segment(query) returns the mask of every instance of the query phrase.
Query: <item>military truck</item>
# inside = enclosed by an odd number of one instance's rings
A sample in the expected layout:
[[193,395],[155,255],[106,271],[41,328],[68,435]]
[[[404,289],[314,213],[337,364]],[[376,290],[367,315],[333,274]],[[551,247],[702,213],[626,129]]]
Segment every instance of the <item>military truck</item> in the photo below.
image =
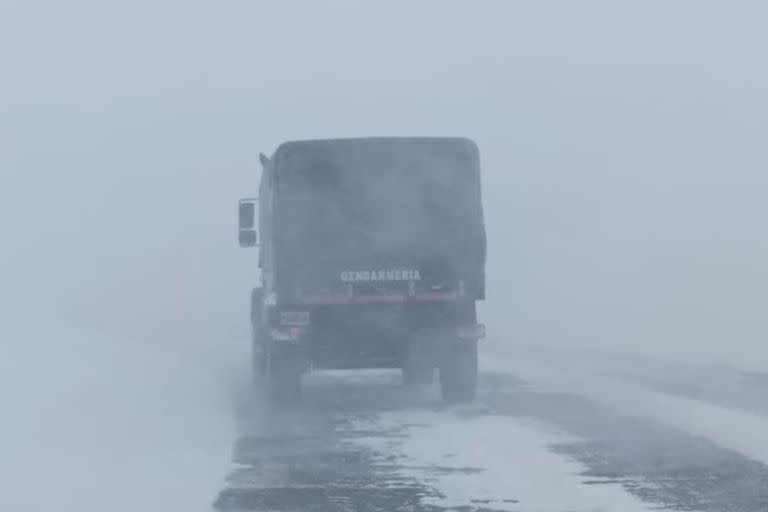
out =
[[274,401],[295,401],[302,396],[302,375],[313,370],[385,368],[401,369],[404,386],[429,386],[437,369],[442,397],[449,402],[470,401],[475,397],[478,369],[478,341],[484,337],[484,326],[477,321],[476,303],[485,298],[486,238],[482,204],[479,155],[475,142],[465,138],[433,137],[374,137],[284,142],[271,157],[260,154],[262,167],[258,197],[239,200],[239,246],[257,247],[260,282],[251,294],[252,362],[254,375]]

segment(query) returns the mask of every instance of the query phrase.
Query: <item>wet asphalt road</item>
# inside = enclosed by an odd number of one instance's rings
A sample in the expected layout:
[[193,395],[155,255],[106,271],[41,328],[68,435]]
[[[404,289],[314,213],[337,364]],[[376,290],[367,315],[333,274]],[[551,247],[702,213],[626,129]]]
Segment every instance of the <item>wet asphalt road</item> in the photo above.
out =
[[[502,481],[494,488],[477,487],[487,468],[480,464],[468,466],[454,457],[458,447],[472,453],[498,443],[499,456],[517,469],[529,463],[513,453],[503,454],[502,438],[489,438],[486,431],[473,432],[473,420],[528,422],[568,435],[547,444],[543,451],[574,464],[579,487],[611,487],[649,509],[718,512],[768,512],[768,466],[708,440],[662,424],[653,418],[629,416],[580,394],[544,390],[509,373],[483,373],[477,403],[465,406],[444,407],[435,388],[414,391],[402,388],[397,373],[380,372],[311,376],[302,405],[286,408],[268,407],[256,392],[244,393],[237,410],[242,435],[235,443],[233,469],[213,505],[220,511],[427,511],[624,510],[596,502],[593,509],[564,502],[558,506],[514,493],[514,471],[510,471],[510,485]],[[719,403],[728,402],[723,386],[709,386],[696,376],[666,371],[629,376],[649,388]],[[417,421],[426,417],[466,424],[461,437],[450,437],[430,456],[410,457],[400,448],[421,428]],[[760,410],[762,376],[722,374],[722,380],[749,387],[756,401],[736,405]],[[476,482],[463,489],[461,503],[445,499],[466,481]],[[558,493],[557,484],[544,492]],[[734,396],[746,395],[736,387]]]

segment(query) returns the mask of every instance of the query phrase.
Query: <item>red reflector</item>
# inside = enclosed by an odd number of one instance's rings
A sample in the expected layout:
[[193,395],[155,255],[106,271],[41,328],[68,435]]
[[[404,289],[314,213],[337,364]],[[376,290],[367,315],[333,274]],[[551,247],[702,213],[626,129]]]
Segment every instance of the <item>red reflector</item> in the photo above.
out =
[[483,324],[475,324],[477,325],[465,326],[461,326],[457,328],[456,333],[457,337],[461,339],[478,339],[485,338],[486,334],[485,327]]
[[282,327],[278,328],[272,328],[270,332],[271,338],[275,341],[297,341],[301,338],[304,333],[304,329],[297,327]]
[[307,311],[280,311],[280,324],[284,326],[306,326],[310,324],[310,313]]

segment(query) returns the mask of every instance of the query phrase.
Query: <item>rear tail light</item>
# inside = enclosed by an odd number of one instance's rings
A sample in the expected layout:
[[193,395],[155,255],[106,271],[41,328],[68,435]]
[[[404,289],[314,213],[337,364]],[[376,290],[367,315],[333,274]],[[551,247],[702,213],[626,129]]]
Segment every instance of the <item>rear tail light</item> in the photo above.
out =
[[279,315],[279,324],[282,326],[306,326],[310,325],[310,313],[307,311],[281,311]]
[[280,341],[295,342],[300,340],[303,335],[305,331],[303,328],[297,327],[276,327],[271,329],[270,333],[272,340],[276,341]]

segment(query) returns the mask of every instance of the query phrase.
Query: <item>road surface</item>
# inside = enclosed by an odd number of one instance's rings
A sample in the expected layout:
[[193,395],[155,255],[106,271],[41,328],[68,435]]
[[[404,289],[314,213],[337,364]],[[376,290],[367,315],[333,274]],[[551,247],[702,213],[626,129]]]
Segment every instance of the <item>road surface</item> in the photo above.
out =
[[302,405],[289,408],[271,408],[253,391],[243,391],[236,409],[241,433],[234,446],[232,468],[213,506],[219,511],[493,511],[594,512],[664,510],[719,512],[766,512],[768,503],[768,376],[719,366],[699,367],[604,353],[520,350],[495,353],[483,359],[478,400],[472,405],[448,406],[441,404],[436,387],[410,393],[401,387],[398,372],[331,372],[309,376]]

